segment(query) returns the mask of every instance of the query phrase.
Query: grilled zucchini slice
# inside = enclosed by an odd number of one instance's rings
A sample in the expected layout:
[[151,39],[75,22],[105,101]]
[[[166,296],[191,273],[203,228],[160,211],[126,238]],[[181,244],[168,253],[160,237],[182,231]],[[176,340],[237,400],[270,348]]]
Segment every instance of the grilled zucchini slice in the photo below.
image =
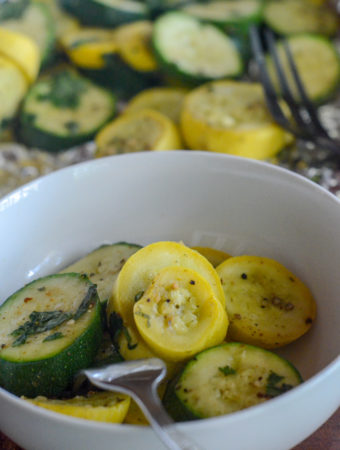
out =
[[261,348],[240,343],[227,343],[206,350],[198,354],[187,364],[179,377],[170,385],[163,399],[166,409],[175,420],[182,420],[199,419],[218,416],[235,412],[267,401],[288,391],[302,382],[302,377],[295,367],[288,361],[269,351]]
[[92,139],[96,132],[112,118],[115,112],[115,100],[111,92],[100,87],[69,69],[64,69],[40,79],[30,90],[23,104],[20,116],[20,138],[26,145],[50,151],[57,151],[66,149]]
[[[295,63],[307,93],[311,100],[318,102],[322,102],[328,99],[337,91],[340,81],[340,59],[334,44],[326,37],[319,35],[307,33],[303,33],[290,36],[288,36],[287,40]],[[299,100],[299,96],[294,82],[293,77],[283,44],[279,41],[277,46],[278,54],[287,78],[288,82],[295,97]],[[273,80],[275,86],[279,91],[279,82],[274,67],[274,63],[268,55],[268,68]]]
[[230,258],[216,268],[221,280],[226,299],[227,310],[230,320],[229,337],[234,340],[256,345],[266,348],[275,348],[288,344],[297,339],[308,331],[315,319],[316,313],[316,303],[308,287],[297,277],[281,264],[273,259],[255,256],[244,255]]
[[323,34],[327,36],[332,36],[337,32],[339,25],[339,20],[335,12],[326,5],[318,5],[308,0],[272,0],[265,3],[263,15],[265,23],[277,33],[281,35],[288,35],[296,33],[316,33]]
[[30,283],[9,297],[0,307],[0,319],[2,324],[0,332],[0,385],[9,391],[17,395],[24,395],[31,398],[41,395],[49,397],[60,396],[70,385],[76,372],[91,365],[97,352],[102,336],[101,310],[96,286],[89,281],[86,276],[72,273],[53,275],[41,278]]
[[148,18],[149,13],[147,5],[140,1],[132,0],[60,0],[61,5],[69,12],[77,17],[83,24],[102,27],[115,27],[124,23],[133,22],[139,20],[144,20]]
[[206,3],[194,3],[184,6],[181,10],[199,19],[213,23],[224,28],[226,30],[231,31],[246,32],[251,24],[258,23],[262,20],[263,0],[218,0],[216,1],[210,1]]
[[113,285],[121,269],[130,256],[141,248],[139,245],[121,242],[110,245],[103,245],[83,257],[67,267],[60,273],[78,272],[76,273],[86,274],[93,283],[96,284],[99,297],[102,303],[106,302],[111,296]]
[[196,84],[215,79],[239,77],[243,73],[244,67],[242,58],[234,41],[214,25],[202,23],[194,17],[180,12],[171,12],[161,16],[155,21],[153,35],[153,44],[156,56],[160,66],[166,75],[187,82]]

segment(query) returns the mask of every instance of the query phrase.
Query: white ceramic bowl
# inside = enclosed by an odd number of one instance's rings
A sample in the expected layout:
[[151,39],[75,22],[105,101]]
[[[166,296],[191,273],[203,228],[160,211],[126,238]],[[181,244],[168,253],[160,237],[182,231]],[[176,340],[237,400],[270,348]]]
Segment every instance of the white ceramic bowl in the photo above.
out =
[[[318,318],[311,331],[281,352],[297,366],[306,380],[302,385],[283,395],[263,404],[226,416],[201,421],[179,424],[180,429],[189,435],[206,450],[228,449],[237,450],[287,450],[316,430],[338,408],[340,401],[340,325],[340,202],[333,196],[313,183],[285,170],[260,162],[211,153],[176,151],[115,156],[73,166],[39,179],[15,191],[0,202],[0,297],[1,301],[30,280],[59,270],[68,263],[105,242],[125,241],[144,244],[159,240],[182,240],[189,245],[213,246],[233,254],[255,254],[275,258],[292,270],[309,285],[318,303]],[[150,428],[92,422],[59,415],[33,406],[0,389],[0,429],[27,450],[97,450],[113,448],[117,450],[159,450],[163,447]]]

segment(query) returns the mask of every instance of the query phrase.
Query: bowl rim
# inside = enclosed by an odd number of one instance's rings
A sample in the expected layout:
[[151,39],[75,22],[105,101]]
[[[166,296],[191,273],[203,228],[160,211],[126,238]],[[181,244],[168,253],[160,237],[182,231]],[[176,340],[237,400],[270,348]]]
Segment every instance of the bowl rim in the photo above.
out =
[[[340,199],[324,188],[300,174],[283,167],[274,165],[273,163],[224,154],[195,150],[174,150],[176,151],[146,152],[109,156],[98,159],[85,161],[69,166],[61,168],[31,181],[17,188],[0,199],[0,212],[12,207],[16,203],[22,200],[20,193],[31,189],[37,185],[61,176],[67,176],[80,168],[86,168],[92,166],[99,170],[101,166],[111,165],[116,160],[143,159],[180,158],[185,157],[191,159],[199,158],[226,161],[236,165],[245,174],[251,167],[258,167],[266,173],[280,174],[284,178],[294,180],[300,185],[307,187],[322,195],[339,207]],[[269,402],[262,403],[231,414],[177,424],[184,431],[196,432],[204,424],[212,424],[217,425],[221,423],[231,425],[248,418],[255,417],[264,411],[269,412],[276,410],[278,406],[291,403],[292,398],[297,399],[312,391],[327,378],[335,372],[340,372],[340,354],[319,371],[294,389],[278,397],[274,398]],[[50,420],[59,422],[65,425],[74,425],[83,426],[95,430],[112,430],[112,432],[122,434],[134,432],[142,433],[151,427],[141,427],[137,425],[106,423],[77,418],[65,415],[41,408],[20,398],[0,387],[0,399],[5,398],[19,408],[24,409],[35,415],[46,417]],[[227,165],[222,167],[228,169]]]

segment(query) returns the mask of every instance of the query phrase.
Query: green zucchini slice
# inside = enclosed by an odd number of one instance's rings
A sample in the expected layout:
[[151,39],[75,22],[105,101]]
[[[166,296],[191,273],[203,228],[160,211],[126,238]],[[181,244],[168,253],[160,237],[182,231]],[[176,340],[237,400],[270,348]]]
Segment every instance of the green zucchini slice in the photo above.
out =
[[153,45],[160,67],[168,76],[193,83],[200,83],[206,81],[224,78],[237,78],[243,73],[244,67],[241,55],[233,39],[213,25],[203,23],[187,14],[180,12],[170,12],[158,18],[155,22],[153,36]]
[[[325,37],[320,35],[307,33],[292,35],[287,38],[292,54],[307,93],[311,99],[317,102],[321,102],[330,98],[339,87],[340,79],[340,59],[335,46],[332,41]],[[284,48],[282,43],[278,42],[278,53],[289,82],[296,97],[298,96]],[[278,89],[279,84],[277,77],[274,76],[274,65],[268,56],[269,70]]]
[[20,117],[20,137],[26,145],[50,151],[63,150],[87,141],[93,138],[97,131],[113,117],[115,112],[115,100],[111,92],[94,84],[89,80],[68,69],[64,69],[40,79],[30,90],[24,101]]
[[139,245],[121,242],[110,245],[103,245],[93,251],[74,263],[62,270],[62,273],[75,272],[86,274],[93,283],[97,285],[97,289],[100,300],[103,303],[107,301],[111,296],[114,283],[120,271],[124,264],[131,255],[141,248]]
[[22,33],[27,35],[37,43],[41,56],[42,66],[45,66],[49,63],[53,56],[56,37],[56,31],[54,21],[47,5],[38,1],[32,1],[24,8],[23,8],[20,15],[15,17],[9,17],[5,20],[0,20],[0,26],[9,29],[13,31]]
[[255,23],[259,23],[262,18],[263,3],[262,0],[217,0],[206,3],[194,3],[183,7],[181,10],[199,19],[225,27],[227,27],[228,31],[236,30],[241,31],[246,31],[251,24]]
[[1,329],[0,334],[0,385],[14,394],[32,397],[43,395],[51,397],[60,395],[71,383],[76,372],[91,365],[97,352],[102,336],[101,310],[96,287],[85,275],[74,274],[57,274],[41,278],[30,283],[10,296],[0,308]]
[[206,350],[196,355],[186,366],[178,378],[169,385],[163,400],[165,406],[171,416],[176,420],[185,420],[207,418],[227,414],[259,404],[286,392],[302,382],[302,377],[295,367],[288,361],[269,351],[253,346],[240,343],[227,343]]
[[60,0],[61,5],[69,12],[75,15],[83,24],[104,27],[114,27],[125,23],[148,19],[149,15],[149,11],[147,5],[143,2],[135,0]]
[[337,32],[339,24],[339,20],[335,11],[324,5],[317,5],[308,0],[271,0],[265,4],[263,14],[265,23],[277,33],[283,35],[287,35],[304,32],[319,33],[329,36],[333,36]]

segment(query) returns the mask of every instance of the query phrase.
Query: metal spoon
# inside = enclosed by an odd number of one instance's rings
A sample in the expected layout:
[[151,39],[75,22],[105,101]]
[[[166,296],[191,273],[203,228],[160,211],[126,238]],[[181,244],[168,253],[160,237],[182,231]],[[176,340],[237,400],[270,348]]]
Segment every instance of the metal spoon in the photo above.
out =
[[173,450],[199,450],[199,447],[186,436],[179,431],[173,421],[165,411],[158,396],[157,389],[160,382],[166,375],[166,366],[164,362],[157,358],[151,358],[124,362],[113,364],[103,367],[84,370],[80,372],[80,376],[85,375],[93,385],[105,390],[115,391],[130,395],[137,403],[149,421],[153,429],[158,436],[168,449]]

